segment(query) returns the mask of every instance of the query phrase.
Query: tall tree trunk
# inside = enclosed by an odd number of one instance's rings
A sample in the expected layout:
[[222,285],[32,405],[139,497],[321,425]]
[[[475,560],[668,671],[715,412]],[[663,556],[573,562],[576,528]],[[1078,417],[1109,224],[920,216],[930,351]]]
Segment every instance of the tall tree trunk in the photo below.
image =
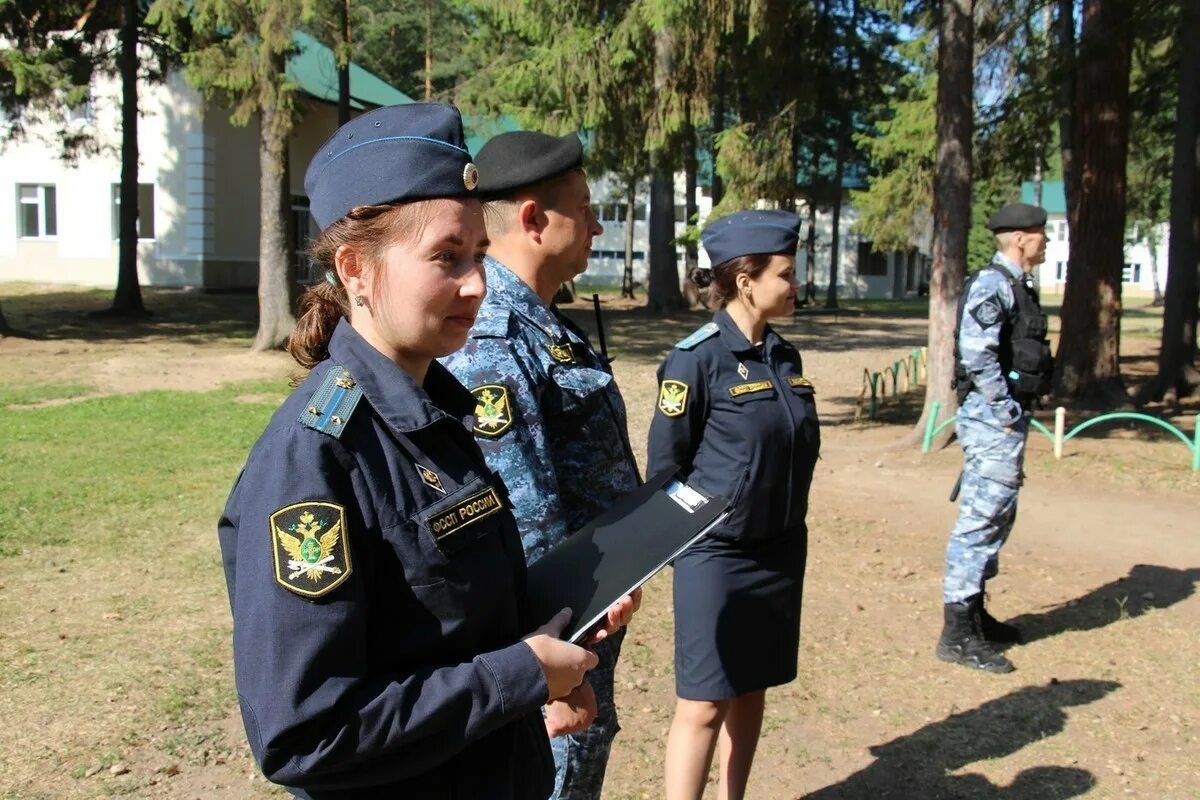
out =
[[1120,319],[1126,196],[1126,169],[1129,129],[1129,84],[1132,35],[1129,0],[1084,0],[1084,15],[1078,59],[1076,122],[1080,176],[1077,226],[1072,226],[1068,272],[1061,314],[1061,332],[1055,367],[1055,391],[1058,396],[1091,405],[1108,406],[1123,404],[1127,401],[1119,370]]
[[[673,166],[670,161],[667,142],[661,142],[651,156],[651,166],[649,246],[648,309],[657,312],[673,312],[684,307],[675,252]],[[668,27],[655,33],[655,51],[654,80],[656,95],[663,99],[666,95],[670,74],[673,68],[672,59],[673,35]]]
[[121,154],[118,269],[117,283],[111,310],[119,315],[142,316],[145,312],[139,282],[137,258],[138,236],[137,226],[138,214],[138,59],[137,51],[138,33],[138,0],[123,0],[123,18],[119,36],[120,40],[119,68],[122,87],[122,110]]
[[[251,349],[267,350],[281,347],[295,325],[291,308],[291,247],[288,232],[290,213],[290,200],[287,182],[287,137],[290,126],[283,118],[287,113],[266,102],[260,118],[260,227],[259,250],[259,327]],[[281,56],[277,60],[278,74],[283,72],[284,62]]]
[[633,258],[635,235],[637,178],[633,177],[626,182],[626,192],[627,206],[625,224],[625,234],[624,263],[622,282],[622,298],[634,299]]
[[[937,161],[934,186],[933,221],[933,261],[930,282],[928,364],[925,401],[921,417],[907,441],[920,440],[935,402],[940,404],[938,423],[956,412],[957,406],[956,392],[951,388],[954,371],[953,355],[957,305],[965,277],[971,210],[973,111],[973,0],[941,0],[939,22],[937,105]],[[935,440],[938,447],[944,446],[951,433],[949,425]]]
[[1074,0],[1057,0],[1057,11],[1055,22],[1060,75],[1057,93],[1057,100],[1059,111],[1059,131],[1061,158],[1069,235],[1074,233],[1078,218],[1079,172],[1075,147],[1075,119],[1076,61]]
[[665,155],[660,153],[655,158],[656,163],[651,179],[651,189],[649,242],[648,309],[657,312],[672,312],[684,308],[674,244],[674,197],[673,176],[669,165],[664,165]]
[[[698,213],[698,206],[696,198],[698,164],[696,154],[697,145],[695,131],[689,119],[683,131],[684,143],[685,197],[685,223],[691,226]],[[689,242],[685,249],[685,275],[689,276],[698,266],[698,248],[694,242]]]
[[1181,53],[1170,201],[1170,232],[1163,329],[1158,371],[1150,397],[1187,396],[1195,392],[1200,381],[1200,373],[1196,369],[1197,347],[1197,305],[1200,298],[1197,269],[1200,258],[1200,98],[1200,49],[1196,45],[1200,38],[1200,13],[1192,2],[1182,4],[1182,21],[1179,39]]
[[837,145],[834,176],[831,196],[832,202],[830,256],[830,273],[825,308],[838,308],[838,276],[841,258],[840,249],[840,223],[843,194],[842,186],[846,156],[846,139],[849,123],[844,121],[839,130],[839,140]]
[[718,60],[714,82],[714,94],[711,105],[712,109],[711,123],[712,133],[712,146],[710,155],[711,191],[712,207],[717,206],[723,197],[723,182],[716,169],[718,150],[716,142],[718,137],[725,129],[725,77],[721,62]]
[[432,46],[432,32],[433,28],[432,17],[432,0],[425,0],[425,16],[426,30],[425,53],[425,77],[424,98],[426,102],[431,101],[433,96],[432,85],[432,69],[433,65]]
[[343,125],[350,121],[350,66],[351,56],[350,33],[350,0],[343,0],[339,5],[340,41],[341,45],[337,60],[338,90],[338,126]]

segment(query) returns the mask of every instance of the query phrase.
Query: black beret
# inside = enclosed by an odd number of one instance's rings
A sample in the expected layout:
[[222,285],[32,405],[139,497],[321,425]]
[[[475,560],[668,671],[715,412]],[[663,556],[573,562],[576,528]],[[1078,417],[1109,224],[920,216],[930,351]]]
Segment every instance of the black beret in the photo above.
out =
[[454,106],[435,103],[412,103],[379,108],[355,118],[339,128],[317,151],[307,169],[304,185],[310,201],[310,211],[322,229],[344,216],[354,207],[424,199],[471,195],[478,182],[478,172],[465,145],[460,113]]
[[509,195],[524,187],[552,178],[583,166],[583,149],[581,141],[574,132],[560,137],[533,131],[515,131],[500,134],[489,140],[479,151],[476,158],[481,174],[479,190],[485,196],[494,198]]
[[771,254],[796,255],[799,236],[800,218],[793,213],[777,210],[753,210],[734,213],[709,222],[701,234],[701,241],[713,267],[740,256],[759,254]]
[[1044,227],[1047,221],[1047,213],[1042,207],[1021,203],[1012,203],[1004,206],[992,214],[986,226],[994,233]]

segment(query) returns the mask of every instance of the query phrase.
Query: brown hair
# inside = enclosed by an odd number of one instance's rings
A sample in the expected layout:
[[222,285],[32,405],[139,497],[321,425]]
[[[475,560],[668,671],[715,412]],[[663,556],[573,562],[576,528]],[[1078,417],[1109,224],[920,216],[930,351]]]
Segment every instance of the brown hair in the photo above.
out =
[[768,266],[771,256],[767,254],[753,254],[734,257],[712,268],[710,299],[723,307],[736,297],[738,292],[736,280],[739,275],[745,274],[752,280],[757,278]]
[[380,266],[385,248],[398,241],[412,241],[418,238],[430,215],[428,200],[404,203],[357,207],[321,231],[309,246],[309,256],[322,274],[322,279],[306,289],[299,302],[299,317],[287,343],[287,350],[301,366],[309,369],[329,357],[328,345],[339,320],[350,314],[350,298],[341,283],[331,284],[327,276],[332,273],[336,276],[335,255],[342,245],[353,245],[371,270],[370,280],[374,289],[381,285],[384,273]]

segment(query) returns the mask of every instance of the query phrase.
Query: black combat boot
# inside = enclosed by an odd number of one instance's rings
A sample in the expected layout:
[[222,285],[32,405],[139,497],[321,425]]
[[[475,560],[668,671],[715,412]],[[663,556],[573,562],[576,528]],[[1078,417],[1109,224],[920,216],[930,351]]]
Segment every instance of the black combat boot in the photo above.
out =
[[984,602],[985,594],[980,593],[980,611],[981,631],[984,639],[991,643],[1004,645],[1021,643],[1022,639],[1019,629],[1012,625],[998,621],[987,611]]
[[982,595],[976,595],[962,602],[944,604],[944,628],[936,648],[936,655],[941,660],[995,673],[1008,673],[1014,670],[1012,663],[1003,655],[995,651],[982,634],[981,621]]

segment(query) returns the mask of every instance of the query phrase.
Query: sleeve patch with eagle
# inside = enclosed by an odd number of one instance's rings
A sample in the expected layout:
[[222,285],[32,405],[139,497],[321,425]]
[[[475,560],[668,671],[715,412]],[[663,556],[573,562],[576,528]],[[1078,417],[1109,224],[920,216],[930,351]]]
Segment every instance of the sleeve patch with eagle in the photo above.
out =
[[326,595],[346,580],[353,571],[346,539],[344,506],[318,500],[290,505],[273,513],[270,518],[276,581],[285,588],[303,597],[318,598]]
[[689,388],[687,384],[681,381],[668,379],[663,381],[660,387],[660,394],[658,408],[665,416],[672,417],[680,416],[685,413]]
[[511,428],[513,422],[509,392],[505,386],[497,384],[486,384],[470,389],[476,401],[474,432],[478,435],[488,438],[499,438]]

